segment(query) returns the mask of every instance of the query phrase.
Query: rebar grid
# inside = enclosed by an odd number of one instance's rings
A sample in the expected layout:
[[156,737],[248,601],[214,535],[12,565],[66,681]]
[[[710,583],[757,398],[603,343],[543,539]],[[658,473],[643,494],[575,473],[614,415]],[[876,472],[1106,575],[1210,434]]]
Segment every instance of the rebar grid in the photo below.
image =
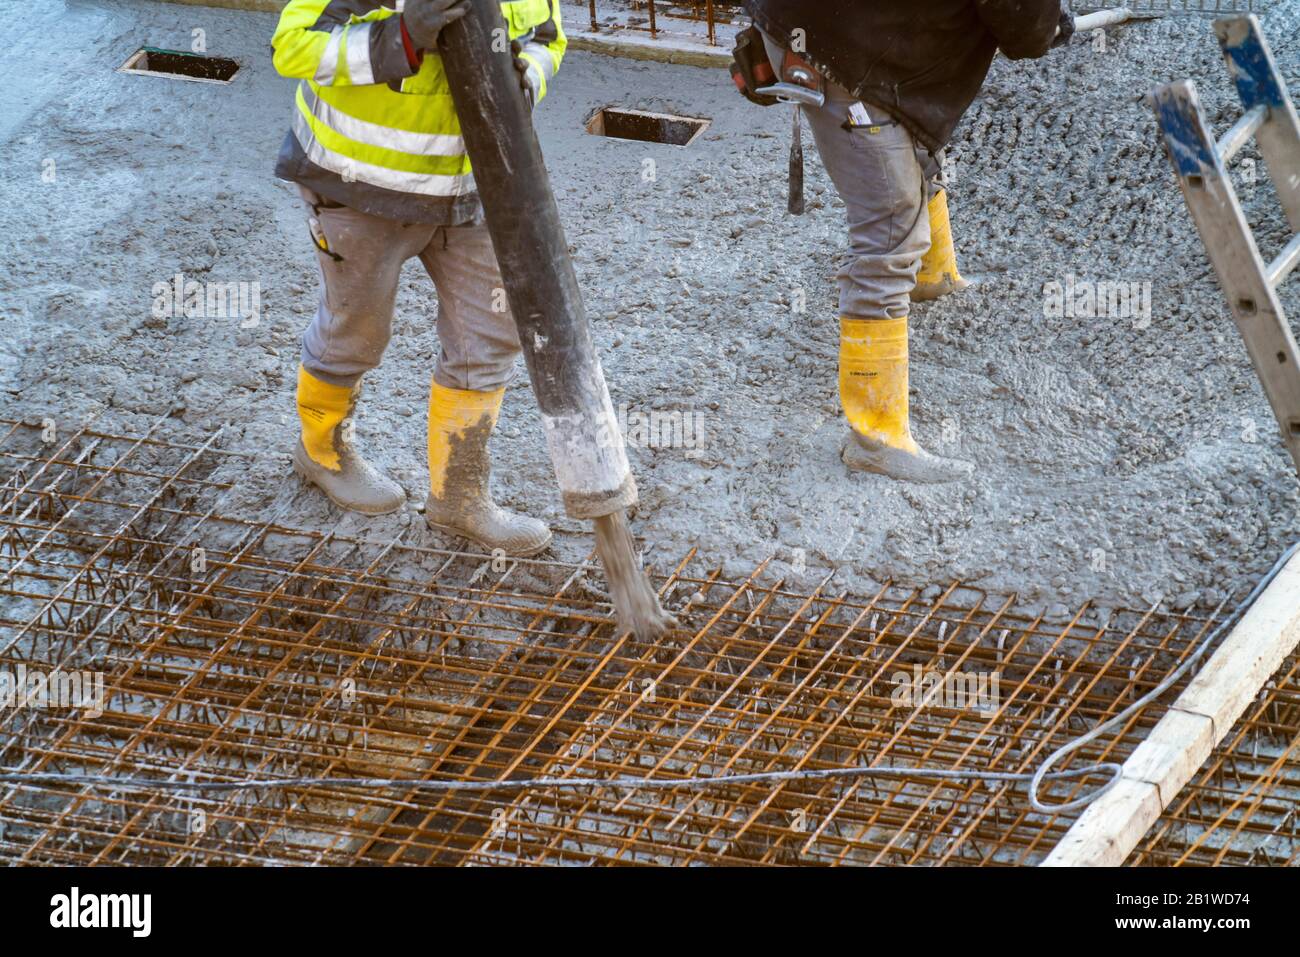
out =
[[1297,865],[1300,861],[1300,658],[1292,655],[1259,693],[1244,715],[1129,857],[1129,863],[1140,865]]
[[[619,631],[593,564],[507,560],[422,545],[433,537],[417,526],[381,543],[223,514],[220,507],[247,459],[218,449],[218,436],[184,442],[82,429],[67,436],[0,421],[0,670],[89,671],[104,675],[103,715],[51,706],[0,711],[0,767],[164,780],[315,777],[319,786],[227,792],[110,791],[78,785],[0,785],[0,859],[16,863],[245,864],[268,863],[802,863],[1027,864],[1045,857],[1072,819],[1034,813],[1014,785],[899,778],[723,785],[705,791],[588,789],[464,794],[370,790],[329,784],[339,777],[487,780],[522,777],[691,776],[864,765],[1029,771],[1058,745],[1120,710],[1181,661],[1212,622],[1160,611],[1116,610],[1105,623],[1083,626],[1086,604],[1064,628],[1016,615],[1012,603],[955,582],[936,597],[890,583],[867,601],[836,591],[830,576],[808,595],[789,590],[760,566],[740,582],[697,568],[690,552],[656,584],[685,629],[654,648]],[[1239,799],[1237,833],[1225,818],[1207,841],[1183,825],[1191,815],[1205,829],[1208,796],[1162,820],[1152,852],[1197,862],[1219,844],[1238,856],[1238,832],[1268,847],[1257,829],[1268,822],[1249,791],[1230,794],[1213,768],[1199,790]],[[898,674],[991,674],[992,702],[939,701],[917,709],[894,701]],[[1295,742],[1298,719],[1293,669],[1279,675],[1253,726]],[[1082,749],[1068,766],[1125,758],[1164,711],[1158,706],[1129,723],[1121,739]],[[1047,792],[1060,801],[1083,789],[1070,781]],[[1296,780],[1290,763],[1269,781]],[[1276,807],[1275,788],[1259,805]]]
[[[694,24],[702,24],[708,45],[718,46],[723,38],[730,43],[730,37],[719,37],[718,26],[738,23],[744,19],[742,3],[724,0],[586,0],[591,31],[624,30],[649,34],[653,40],[665,35],[696,39]],[[1105,2],[1074,3],[1074,13],[1081,14],[1126,7],[1138,14],[1183,15],[1207,17],[1256,11],[1262,6],[1262,0],[1132,0]],[[673,30],[674,25],[685,29]]]
[[704,24],[709,45],[718,44],[717,27],[719,23],[730,23],[741,10],[741,3],[722,0],[642,0],[620,0],[617,4],[604,0],[588,0],[591,31],[596,32],[603,28],[598,15],[615,7],[625,16],[618,21],[619,28],[647,32],[655,39],[663,32],[659,18]]

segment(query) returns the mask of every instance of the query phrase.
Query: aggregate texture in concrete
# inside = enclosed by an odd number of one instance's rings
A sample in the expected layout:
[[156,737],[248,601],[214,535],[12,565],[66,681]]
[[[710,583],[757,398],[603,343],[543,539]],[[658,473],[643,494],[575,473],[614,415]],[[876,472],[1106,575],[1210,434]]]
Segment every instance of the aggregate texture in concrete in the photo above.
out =
[[[784,213],[789,112],[749,106],[720,71],[571,52],[536,120],[612,394],[636,438],[644,415],[681,413],[681,441],[629,450],[643,495],[632,526],[659,568],[693,546],[738,577],[772,555],[771,573],[805,585],[836,567],[841,586],[869,592],[881,581],[940,582],[960,578],[1057,618],[1087,598],[1106,608],[1166,600],[1176,608],[1209,608],[1246,588],[1300,532],[1296,479],[1141,98],[1158,81],[1195,78],[1210,120],[1221,133],[1241,112],[1206,18],[1179,16],[1113,28],[1032,62],[999,61],[949,150],[953,224],[970,291],[914,310],[912,400],[917,437],[935,451],[975,461],[977,477],[959,486],[920,487],[847,471],[837,456],[845,432],[836,397],[836,297],[832,276],[845,249],[843,209],[811,150],[807,217]],[[410,510],[376,519],[342,513],[291,477],[288,453],[296,435],[293,390],[299,336],[315,305],[317,273],[297,190],[272,178],[273,160],[290,118],[292,83],[277,76],[269,58],[274,14],[124,0],[55,0],[0,4],[0,416],[71,425],[94,415],[117,431],[144,428],[160,415],[195,433],[226,426],[225,445],[259,453],[224,510],[305,527],[448,544]],[[436,345],[436,294],[415,262],[402,275],[393,342],[381,369],[370,375],[357,426],[358,442],[420,502],[426,489],[423,410]],[[564,517],[522,366],[494,441],[499,498],[554,523],[557,555],[571,559],[591,551],[590,529]],[[710,118],[710,128],[688,148],[595,138],[583,130],[591,112],[608,105]],[[179,276],[203,282],[258,284],[258,322],[155,314],[156,287]],[[115,72],[142,45],[189,50],[196,40],[244,65],[231,85],[191,83]],[[1237,186],[1266,256],[1287,238],[1286,225],[1260,157],[1248,146]],[[1262,3],[1264,24],[1291,90],[1300,89],[1300,5]],[[1086,297],[1118,287],[1138,288],[1139,315],[1089,314]],[[1056,283],[1076,307],[1054,309]],[[1296,281],[1284,301],[1300,316]]]

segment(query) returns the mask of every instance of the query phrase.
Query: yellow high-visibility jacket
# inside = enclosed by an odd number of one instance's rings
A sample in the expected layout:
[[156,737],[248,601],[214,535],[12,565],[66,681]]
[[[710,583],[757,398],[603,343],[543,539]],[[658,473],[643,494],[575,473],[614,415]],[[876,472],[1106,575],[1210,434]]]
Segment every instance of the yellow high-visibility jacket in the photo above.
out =
[[[457,116],[439,55],[424,50],[417,68],[412,61],[413,49],[401,26],[402,0],[291,0],[284,10],[272,41],[275,67],[285,77],[299,79],[293,124],[280,155],[276,175],[299,183],[332,200],[374,214],[416,223],[457,224],[479,216],[479,206]],[[558,0],[507,0],[500,5],[511,40],[519,40],[540,101],[567,48]]]

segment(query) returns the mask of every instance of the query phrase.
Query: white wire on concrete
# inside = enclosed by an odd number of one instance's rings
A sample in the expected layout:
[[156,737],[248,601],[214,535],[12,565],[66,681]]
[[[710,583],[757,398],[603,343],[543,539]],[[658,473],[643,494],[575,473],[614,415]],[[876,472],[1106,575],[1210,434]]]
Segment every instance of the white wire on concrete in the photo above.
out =
[[1119,779],[1123,769],[1114,763],[1093,765],[1092,770],[1111,770],[1111,779],[1102,787],[1070,802],[1048,805],[1039,800],[1039,788],[1050,767],[1063,757],[1120,724],[1165,692],[1195,665],[1226,630],[1235,625],[1300,548],[1300,542],[1296,542],[1285,550],[1242,602],[1235,606],[1232,612],[1212,630],[1190,655],[1151,690],[1126,708],[1089,731],[1052,752],[1037,769],[1030,781],[1028,797],[1035,810],[1052,813],[1080,809],[1110,789]]

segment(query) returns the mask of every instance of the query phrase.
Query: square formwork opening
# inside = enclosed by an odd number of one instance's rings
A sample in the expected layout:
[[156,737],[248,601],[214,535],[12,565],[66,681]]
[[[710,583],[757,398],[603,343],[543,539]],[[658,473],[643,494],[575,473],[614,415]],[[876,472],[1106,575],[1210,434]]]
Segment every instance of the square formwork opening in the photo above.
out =
[[187,52],[146,47],[133,54],[121,68],[121,72],[167,77],[202,82],[229,83],[240,68],[238,62],[231,59]]
[[591,134],[633,141],[661,143],[677,146],[688,146],[710,125],[710,119],[607,107],[596,112],[587,120],[586,129]]

